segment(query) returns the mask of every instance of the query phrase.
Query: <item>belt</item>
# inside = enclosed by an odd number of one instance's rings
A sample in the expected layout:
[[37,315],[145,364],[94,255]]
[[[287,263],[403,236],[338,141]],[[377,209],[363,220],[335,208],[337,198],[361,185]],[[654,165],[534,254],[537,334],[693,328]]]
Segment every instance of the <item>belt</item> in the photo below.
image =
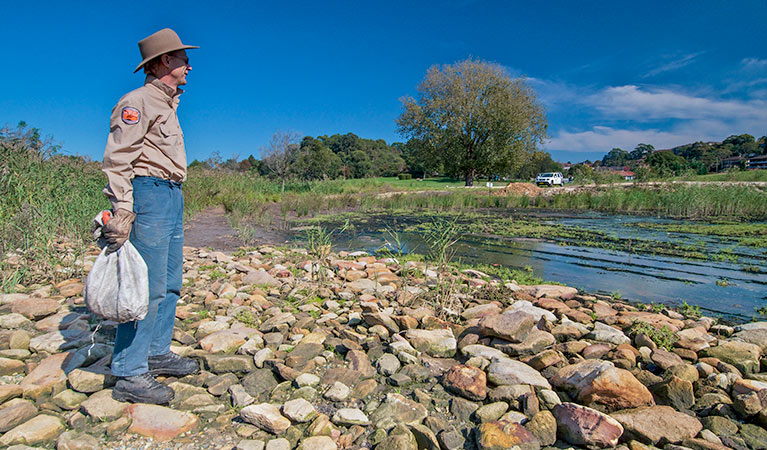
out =
[[133,179],[139,179],[139,178],[148,180],[152,181],[157,185],[161,185],[159,184],[165,185],[172,188],[181,188],[183,183],[152,176],[137,176]]

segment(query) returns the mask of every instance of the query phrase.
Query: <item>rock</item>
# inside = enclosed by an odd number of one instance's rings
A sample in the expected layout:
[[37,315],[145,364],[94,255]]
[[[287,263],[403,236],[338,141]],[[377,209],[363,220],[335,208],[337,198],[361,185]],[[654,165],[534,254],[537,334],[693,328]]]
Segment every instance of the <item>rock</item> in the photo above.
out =
[[38,410],[34,403],[25,399],[14,399],[2,405],[2,409],[0,409],[0,432],[4,433],[32,418],[37,415]]
[[499,306],[493,303],[486,304],[480,305],[465,309],[461,314],[464,320],[469,320],[497,314],[501,312]]
[[767,327],[761,328],[746,330],[742,330],[736,333],[732,337],[733,339],[757,345],[760,347],[762,354],[767,354]]
[[672,406],[678,410],[687,410],[691,409],[695,401],[693,385],[690,381],[684,380],[675,376],[671,376],[662,382],[652,386],[652,391],[659,400],[659,404]]
[[558,285],[536,285],[532,286],[533,290],[532,295],[536,298],[546,297],[553,298],[559,298],[565,300],[572,298],[578,293],[577,289],[571,287]]
[[97,450],[101,449],[101,446],[96,438],[88,434],[74,431],[66,431],[60,435],[57,441],[56,448],[58,450]]
[[375,448],[375,450],[419,450],[418,443],[414,435],[406,426],[401,425],[397,425],[387,437],[384,432],[384,439]]
[[627,370],[616,368],[611,362],[596,360],[587,360],[582,362],[561,368],[551,380],[553,385],[563,389],[575,392],[579,402],[586,404],[596,404],[610,411],[648,405],[655,405],[651,392]]
[[58,301],[53,299],[48,299],[28,297],[23,299],[18,300],[12,303],[11,309],[13,313],[20,314],[31,320],[38,320],[55,313],[59,309],[60,305]]
[[315,408],[306,399],[298,398],[300,399],[291,400],[284,403],[282,410],[283,414],[292,421],[301,423],[308,422],[314,418],[317,414]]
[[478,428],[476,436],[477,447],[481,450],[504,450],[513,448],[517,448],[521,450],[540,450],[540,443],[535,436],[521,425],[504,421],[482,423]]
[[77,392],[92,393],[99,391],[114,385],[117,379],[111,374],[109,368],[105,366],[96,366],[83,369],[75,369],[71,371],[67,377],[70,386]]
[[249,284],[258,286],[271,287],[280,287],[282,283],[267,272],[263,270],[254,270],[250,271],[242,277],[242,282],[245,284]]
[[484,405],[478,408],[474,413],[477,419],[482,423],[496,421],[502,417],[508,410],[509,405],[505,402],[495,402]]
[[297,449],[298,450],[336,450],[338,447],[334,440],[328,436],[312,436],[314,437],[309,437],[302,440]]
[[24,372],[25,365],[24,362],[14,359],[0,357],[0,376],[6,376]]
[[273,389],[279,384],[272,370],[268,369],[255,369],[241,379],[241,383],[248,394],[257,399],[265,400]]
[[465,448],[465,440],[461,433],[455,430],[443,430],[436,436],[442,449],[454,449]]
[[23,389],[19,385],[10,384],[6,385],[0,385],[0,406],[8,400],[13,398],[20,397],[23,393]]
[[376,370],[373,367],[366,353],[360,350],[349,350],[346,355],[346,360],[350,363],[349,366],[352,370],[359,372],[361,378],[371,378],[376,374]]
[[267,442],[265,450],[292,450],[293,444],[289,440],[282,438],[274,439]]
[[755,373],[759,371],[759,358],[761,351],[759,345],[739,341],[729,340],[718,343],[719,345],[705,349],[701,352],[703,356],[716,358],[733,365],[744,373]]
[[218,374],[230,372],[237,373],[249,373],[255,370],[255,365],[252,357],[245,355],[213,354],[206,354],[204,358],[205,358],[206,367],[211,371]]
[[278,331],[279,327],[283,325],[291,325],[295,323],[296,319],[294,315],[290,313],[286,312],[279,312],[270,317],[259,326],[259,331],[266,333],[274,331]]
[[92,395],[86,400],[81,403],[80,407],[87,415],[92,417],[97,420],[114,420],[120,417],[129,405],[128,403],[118,402],[112,398],[112,389],[107,389],[96,393]]
[[340,382],[336,382],[324,393],[324,397],[331,401],[342,402],[348,398],[351,393],[351,388]]
[[494,361],[488,368],[487,373],[488,380],[497,385],[524,384],[541,387],[547,389],[551,388],[549,382],[537,371],[531,367],[521,362],[507,358]]
[[514,311],[516,312],[506,313],[484,317],[478,324],[480,334],[484,336],[490,336],[500,338],[513,343],[520,343],[525,339],[536,324],[536,321],[534,317],[522,311]]
[[247,334],[245,331],[228,329],[228,330],[217,331],[204,337],[199,343],[201,348],[210,353],[235,353],[246,341]]
[[169,405],[171,408],[185,410],[194,410],[201,407],[217,404],[218,402],[205,388],[179,382],[173,382],[167,385],[173,390],[175,394]]
[[510,313],[516,311],[521,311],[531,315],[537,323],[542,317],[551,322],[556,322],[557,318],[554,314],[547,310],[533,305],[531,302],[524,300],[518,300],[511,305],[507,310],[506,313]]
[[464,346],[461,350],[462,353],[471,357],[480,357],[488,360],[499,359],[508,359],[507,355],[501,351],[494,348],[483,345],[475,344]]
[[29,348],[38,353],[44,352],[52,354],[76,348],[89,342],[88,333],[77,329],[67,329],[54,331],[32,338],[29,344]]
[[445,329],[428,330],[418,329],[410,329],[405,332],[405,337],[414,348],[435,357],[451,357],[455,354],[457,347],[457,342],[451,330]]
[[414,436],[418,445],[418,449],[429,450],[440,450],[440,445],[434,433],[427,427],[423,425],[409,425],[408,427]]
[[613,418],[594,409],[572,403],[561,403],[553,408],[552,413],[556,419],[558,436],[573,444],[586,446],[613,447],[617,445],[618,440],[623,432],[623,427]]
[[655,349],[651,354],[651,360],[659,367],[664,371],[676,366],[685,364],[681,357],[674,353],[670,352],[660,349]]
[[198,424],[198,418],[193,414],[189,412],[178,411],[170,408],[157,405],[143,404],[134,404],[127,407],[127,412],[132,421],[128,431],[161,441],[169,441],[181,434],[191,430]]
[[620,330],[600,322],[595,322],[593,331],[589,335],[590,338],[597,341],[611,343],[617,345],[630,343],[632,341]]
[[18,329],[29,326],[33,323],[24,316],[18,313],[11,313],[9,314],[0,315],[0,328],[11,329]]
[[256,399],[248,394],[245,390],[243,386],[239,384],[236,384],[229,387],[228,389],[233,406],[238,407],[244,407],[254,403]]
[[518,343],[511,343],[497,339],[492,340],[492,345],[510,355],[532,355],[540,352],[556,343],[556,338],[550,333],[533,328],[522,342]]
[[320,383],[320,378],[313,374],[303,373],[297,377],[294,381],[298,387],[315,386]]
[[677,411],[668,406],[654,406],[618,411],[610,415],[624,427],[626,437],[654,445],[664,445],[668,443],[680,443],[686,439],[695,437],[703,427],[698,419]]
[[41,395],[50,393],[57,386],[65,386],[67,377],[62,367],[64,366],[68,359],[72,357],[72,353],[60,353],[49,356],[41,361],[39,365],[21,381],[20,385],[24,392],[24,397],[36,398]]
[[273,434],[278,435],[284,432],[290,427],[291,423],[288,419],[281,415],[279,409],[275,406],[267,403],[263,403],[258,405],[251,405],[246,407],[241,410],[240,415],[245,421]]
[[740,431],[740,435],[749,447],[754,450],[762,450],[767,449],[767,430],[761,427],[751,424],[742,424]]
[[552,445],[556,442],[557,436],[557,421],[553,414],[549,411],[540,411],[534,415],[530,421],[524,424],[525,428],[533,434],[538,439],[542,446],[547,446]]
[[720,416],[709,416],[703,417],[700,420],[704,428],[712,431],[715,435],[722,436],[735,435],[738,431],[738,425],[730,419]]
[[475,367],[463,365],[458,365],[450,368],[445,374],[442,379],[443,386],[448,390],[471,400],[480,401],[484,400],[486,396],[486,383],[487,381],[485,372]]
[[89,397],[87,395],[82,393],[76,392],[70,389],[67,389],[55,395],[52,399],[54,404],[59,407],[65,410],[71,410],[78,409],[81,403]]
[[252,439],[243,439],[237,444],[234,450],[264,450],[265,445],[264,441]]
[[395,373],[400,369],[401,365],[397,357],[390,353],[384,353],[376,362],[378,368],[378,372],[382,375],[389,376]]
[[376,428],[390,429],[398,422],[408,425],[419,424],[428,416],[427,409],[422,405],[406,398],[399,394],[393,393],[388,393],[382,404],[371,414],[370,418]]
[[0,445],[8,446],[16,444],[36,445],[37,444],[55,440],[65,429],[65,427],[60,418],[45,414],[41,414],[17,426],[6,433],[0,439]]
[[370,421],[366,415],[360,410],[356,408],[341,408],[335,412],[332,418],[333,423],[344,426],[360,425],[365,426],[370,424]]

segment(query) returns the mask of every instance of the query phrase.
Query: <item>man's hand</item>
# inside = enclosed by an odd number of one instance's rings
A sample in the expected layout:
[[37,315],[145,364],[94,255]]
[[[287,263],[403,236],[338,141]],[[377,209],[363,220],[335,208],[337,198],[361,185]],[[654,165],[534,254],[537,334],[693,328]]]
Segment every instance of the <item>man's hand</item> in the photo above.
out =
[[106,223],[102,229],[102,234],[108,243],[107,250],[107,254],[114,252],[120,248],[128,239],[135,216],[135,213],[125,209],[120,208],[115,211],[112,218]]

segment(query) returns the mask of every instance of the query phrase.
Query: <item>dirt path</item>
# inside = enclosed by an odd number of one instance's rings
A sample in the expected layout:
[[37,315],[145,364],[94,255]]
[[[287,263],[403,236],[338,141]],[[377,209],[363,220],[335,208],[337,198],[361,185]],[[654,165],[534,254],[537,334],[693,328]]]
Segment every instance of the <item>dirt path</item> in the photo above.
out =
[[189,247],[208,248],[225,252],[232,252],[243,246],[253,246],[265,244],[283,244],[286,240],[286,235],[280,232],[266,229],[258,226],[250,228],[250,235],[245,239],[232,227],[223,207],[205,209],[186,223],[184,233],[184,245]]

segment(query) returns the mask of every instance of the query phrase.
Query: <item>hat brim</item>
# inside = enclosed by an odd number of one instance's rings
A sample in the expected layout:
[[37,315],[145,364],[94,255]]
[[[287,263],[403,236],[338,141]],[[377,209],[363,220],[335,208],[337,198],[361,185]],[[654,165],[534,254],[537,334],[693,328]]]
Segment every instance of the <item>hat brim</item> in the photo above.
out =
[[153,55],[151,55],[144,59],[136,68],[133,73],[135,73],[141,69],[144,65],[153,59],[163,54],[169,53],[175,51],[189,49],[197,49],[201,47],[197,46],[187,45],[182,45],[177,48],[173,48]]

